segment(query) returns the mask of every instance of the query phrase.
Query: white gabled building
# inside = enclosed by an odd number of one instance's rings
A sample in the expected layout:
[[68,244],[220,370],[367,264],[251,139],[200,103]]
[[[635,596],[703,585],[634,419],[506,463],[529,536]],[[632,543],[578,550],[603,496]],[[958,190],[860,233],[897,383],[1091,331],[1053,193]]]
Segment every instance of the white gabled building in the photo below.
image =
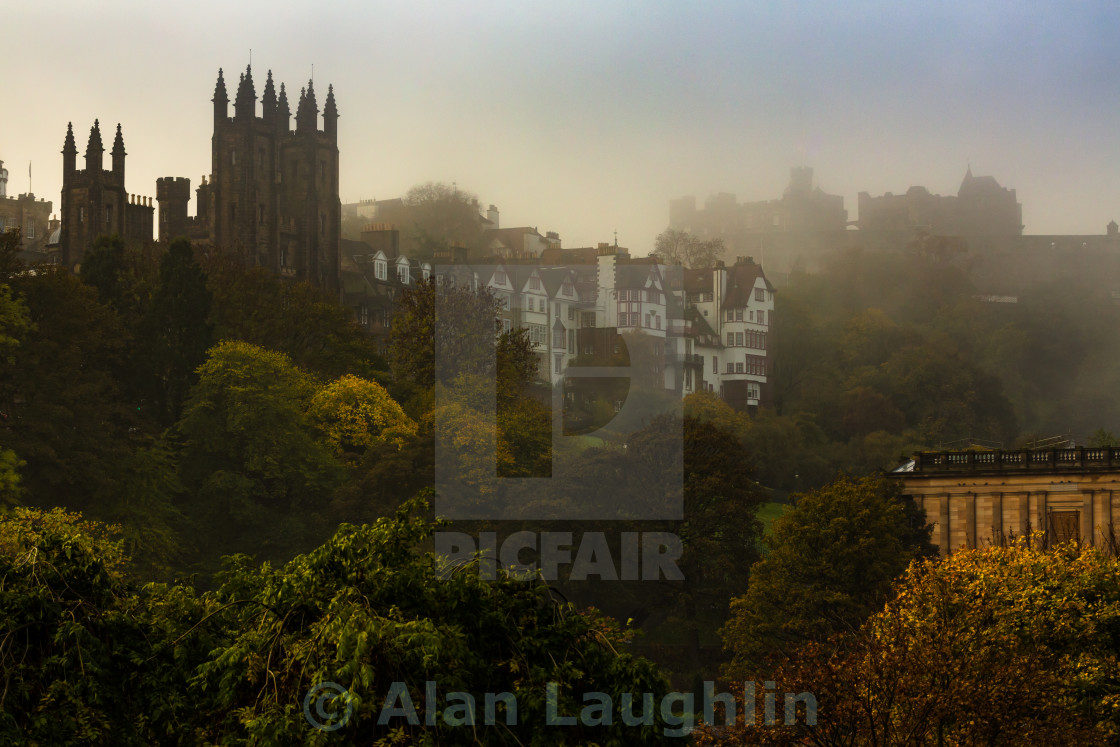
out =
[[733,266],[727,267],[720,263],[714,268],[684,271],[684,288],[685,318],[694,342],[693,377],[686,376],[684,393],[705,390],[715,392],[737,409],[755,407],[768,401],[767,383],[771,368],[768,355],[770,330],[773,313],[773,287],[766,278],[762,267],[749,258],[740,257]]

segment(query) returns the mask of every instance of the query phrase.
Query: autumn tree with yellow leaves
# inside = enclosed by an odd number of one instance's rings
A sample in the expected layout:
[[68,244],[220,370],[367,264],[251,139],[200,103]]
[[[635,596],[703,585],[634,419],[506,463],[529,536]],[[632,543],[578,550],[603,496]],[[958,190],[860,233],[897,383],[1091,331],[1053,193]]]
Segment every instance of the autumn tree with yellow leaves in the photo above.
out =
[[1045,551],[1021,541],[1012,546],[960,551],[947,558],[914,562],[897,583],[893,598],[857,632],[840,635],[825,643],[812,642],[755,677],[775,682],[779,695],[777,721],[783,721],[781,702],[784,692],[813,692],[818,704],[818,724],[765,725],[760,707],[755,724],[724,730],[703,729],[696,744],[927,745],[1114,745],[1120,737],[1120,560],[1092,548],[1067,545]]

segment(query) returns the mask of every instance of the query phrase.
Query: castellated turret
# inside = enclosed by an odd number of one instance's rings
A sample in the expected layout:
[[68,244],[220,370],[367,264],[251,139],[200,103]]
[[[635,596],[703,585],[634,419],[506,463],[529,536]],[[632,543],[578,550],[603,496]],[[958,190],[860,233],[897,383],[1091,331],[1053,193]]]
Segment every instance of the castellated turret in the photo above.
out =
[[166,242],[180,236],[187,236],[189,232],[188,205],[190,198],[190,179],[183,177],[165,177],[157,179],[156,197],[159,210],[159,241]]

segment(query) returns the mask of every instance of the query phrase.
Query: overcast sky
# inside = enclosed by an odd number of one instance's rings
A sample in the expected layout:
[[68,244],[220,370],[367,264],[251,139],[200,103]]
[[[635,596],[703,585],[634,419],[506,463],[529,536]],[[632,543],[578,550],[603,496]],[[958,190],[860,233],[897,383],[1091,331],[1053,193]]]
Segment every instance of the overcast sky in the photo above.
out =
[[27,191],[30,160],[35,194],[58,204],[66,123],[73,120],[80,154],[94,118],[100,118],[107,150],[119,121],[127,144],[127,190],[154,197],[157,176],[188,176],[194,188],[211,167],[212,95],[218,67],[224,67],[231,98],[251,53],[259,97],[267,69],[288,87],[293,110],[312,68],[320,105],[333,82],[339,109],[342,202],[396,197],[425,180],[454,182],[500,208],[502,226],[527,225],[559,232],[566,247],[613,240],[643,255],[667,224],[670,198],[732,191],[742,200],[777,199],[788,182],[790,166],[810,166],[824,191],[842,195],[852,220],[860,190],[876,195],[922,185],[939,194],[955,194],[967,166],[1018,191],[1027,233],[1103,233],[1107,221],[1120,218],[1120,8],[1116,3],[954,2],[911,4],[892,2],[505,2],[287,2],[186,2],[3,0],[4,88],[0,157],[10,172],[9,195]]

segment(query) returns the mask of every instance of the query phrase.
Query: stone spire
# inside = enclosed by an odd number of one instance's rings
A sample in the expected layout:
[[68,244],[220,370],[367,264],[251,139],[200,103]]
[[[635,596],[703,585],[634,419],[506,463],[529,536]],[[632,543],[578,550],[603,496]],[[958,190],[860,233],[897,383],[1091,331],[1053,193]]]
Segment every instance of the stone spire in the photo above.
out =
[[333,85],[329,85],[328,90],[328,94],[323,112],[324,124],[324,132],[328,135],[335,138],[337,137],[337,126],[338,112],[335,99],[333,92]]
[[251,73],[251,65],[246,67],[246,71],[241,77],[235,102],[235,118],[247,118],[252,119],[255,115],[255,105],[256,99],[255,88]]
[[277,106],[277,102],[271,70],[267,72],[267,78],[262,99],[262,109],[263,117],[267,120],[271,120],[275,115]]
[[308,87],[301,90],[301,96],[296,115],[296,126],[297,132],[315,132],[317,128],[318,109],[313,88],[313,82],[309,81]]
[[64,157],[64,173],[68,174],[73,172],[76,168],[76,157],[77,153],[76,144],[73,133],[72,122],[69,122],[68,128],[62,153]]
[[278,124],[280,128],[286,132],[289,128],[289,122],[291,113],[284,83],[281,83],[279,96],[277,105],[278,117]]
[[113,172],[120,175],[122,185],[125,166],[125,159],[126,153],[124,145],[122,132],[120,123],[118,123],[112,152],[112,168]]
[[217,80],[213,100],[215,121],[223,121],[228,115],[228,97],[222,70],[220,67]]
[[91,174],[99,173],[102,169],[104,148],[99,127],[99,121],[95,119],[95,123],[91,128],[90,134],[85,154],[87,170],[92,170]]

